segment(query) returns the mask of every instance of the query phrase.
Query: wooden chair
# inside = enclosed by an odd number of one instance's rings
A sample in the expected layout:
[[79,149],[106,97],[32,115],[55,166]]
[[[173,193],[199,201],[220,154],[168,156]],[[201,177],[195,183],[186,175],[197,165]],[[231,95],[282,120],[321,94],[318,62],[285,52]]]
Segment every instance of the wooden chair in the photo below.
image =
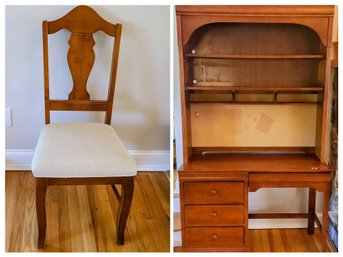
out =
[[[105,184],[111,185],[114,192],[119,201],[119,208],[116,223],[117,244],[124,244],[124,231],[133,195],[136,166],[134,161],[125,148],[115,131],[110,125],[112,112],[121,33],[122,28],[121,24],[112,24],[106,21],[88,6],[78,6],[63,17],[51,22],[43,21],[44,80],[45,102],[45,118],[46,124],[40,135],[32,163],[32,171],[36,181],[36,207],[39,233],[38,240],[38,247],[42,248],[45,244],[46,224],[45,197],[48,185],[82,185]],[[49,94],[48,34],[55,33],[65,28],[71,32],[69,43],[70,47],[67,58],[73,82],[73,87],[67,100],[51,100]],[[90,96],[86,88],[87,80],[95,60],[93,33],[101,29],[109,36],[114,37],[112,63],[107,100],[101,101],[90,100]],[[101,111],[106,113],[105,124],[99,123],[64,123],[50,124],[50,111]],[[116,190],[115,184],[121,184],[121,194]]]

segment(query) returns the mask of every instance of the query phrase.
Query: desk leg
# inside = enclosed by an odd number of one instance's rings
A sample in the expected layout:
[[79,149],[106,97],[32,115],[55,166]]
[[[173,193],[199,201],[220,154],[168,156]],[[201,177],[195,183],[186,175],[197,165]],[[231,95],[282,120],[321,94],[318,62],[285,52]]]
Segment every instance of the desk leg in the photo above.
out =
[[307,233],[310,234],[314,234],[315,213],[316,199],[316,189],[312,188],[309,188],[309,194],[308,211],[308,222]]
[[330,183],[326,183],[325,189],[323,193],[323,212],[322,221],[321,240],[321,251],[324,252],[326,251],[326,246],[328,227],[328,211],[329,207],[330,189]]

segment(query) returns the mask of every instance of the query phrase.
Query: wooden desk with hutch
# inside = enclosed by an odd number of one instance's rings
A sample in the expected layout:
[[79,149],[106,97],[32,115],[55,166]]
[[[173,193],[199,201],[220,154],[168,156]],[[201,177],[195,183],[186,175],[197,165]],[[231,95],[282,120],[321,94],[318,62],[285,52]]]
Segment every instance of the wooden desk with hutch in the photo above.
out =
[[[328,222],[328,210],[331,174],[331,168],[325,163],[327,119],[328,115],[327,97],[328,91],[331,40],[334,6],[176,6],[180,74],[183,148],[183,165],[179,168],[182,235],[182,251],[249,251],[248,218],[308,218],[308,234],[314,234],[314,221],[321,230],[321,250],[325,252]],[[280,213],[248,214],[248,192],[253,192],[261,188],[309,188],[308,213]],[[323,216],[321,225],[315,212],[316,191],[323,192]]]

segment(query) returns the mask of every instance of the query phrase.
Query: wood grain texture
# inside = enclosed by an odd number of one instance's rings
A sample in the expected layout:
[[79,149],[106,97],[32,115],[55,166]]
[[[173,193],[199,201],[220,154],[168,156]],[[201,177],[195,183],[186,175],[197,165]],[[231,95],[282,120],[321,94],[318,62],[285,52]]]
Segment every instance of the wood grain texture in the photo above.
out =
[[71,110],[88,111],[105,111],[107,110],[109,105],[107,101],[98,101],[94,100],[90,101],[82,101],[62,100],[49,100],[50,106],[49,105],[50,110],[67,111],[73,109]]
[[267,153],[289,153],[294,152],[308,154],[314,154],[315,149],[313,148],[315,147],[272,147],[268,146],[270,147],[193,147],[192,151],[195,156],[199,156],[205,152],[230,153],[251,153],[262,152],[266,154]]
[[248,15],[239,17],[235,16],[209,16],[205,19],[200,16],[184,16],[182,20],[183,24],[190,27],[184,31],[182,36],[183,40],[183,44],[185,45],[191,41],[191,37],[194,30],[201,29],[205,25],[209,23],[230,23],[234,22],[241,23],[276,23],[280,24],[285,23],[291,23],[305,26],[315,31],[320,39],[322,44],[326,46],[328,39],[326,32],[327,32],[327,17],[316,17],[316,19],[313,19],[305,17],[268,17],[266,16],[252,17]]
[[185,203],[190,204],[217,204],[236,203],[240,203],[244,201],[244,184],[243,182],[185,182],[183,186],[184,188],[184,197]]
[[[328,85],[332,24],[334,6],[176,6],[177,17],[181,88],[181,104],[183,128],[184,162],[180,170],[180,189],[182,244],[185,251],[199,250],[218,251],[241,251],[238,245],[229,246],[224,240],[215,241],[221,236],[208,234],[209,230],[218,228],[210,225],[207,231],[200,234],[199,227],[185,227],[185,210],[188,204],[218,204],[201,191],[204,187],[188,187],[193,183],[227,183],[232,176],[236,182],[239,175],[250,177],[245,186],[244,195],[262,188],[311,188],[324,193],[323,223],[319,249],[325,251],[327,224],[328,192],[332,169],[326,164],[325,154]],[[311,234],[313,220],[317,221],[311,210],[314,206],[310,203],[310,214],[274,214],[252,215],[254,218],[300,216],[310,219],[308,229]],[[245,224],[243,236],[247,251],[249,245],[248,228]],[[261,236],[258,246],[269,245],[268,241]],[[201,195],[198,202],[189,201],[190,196]],[[234,189],[228,186],[223,190],[234,196]],[[206,189],[206,193],[217,190],[212,186]],[[194,212],[191,216],[196,220],[201,215]],[[240,234],[232,230],[229,234],[233,236]],[[213,151],[201,155],[201,150]],[[245,217],[248,218],[247,200]],[[299,245],[298,250],[303,251],[303,245]],[[295,153],[298,149],[306,154]],[[277,88],[285,88],[278,93]],[[229,232],[233,227],[225,227]],[[236,148],[241,153],[234,153]],[[275,149],[279,154],[272,153]],[[268,154],[263,153],[267,148]],[[295,239],[292,234],[290,240]]]
[[323,91],[323,87],[314,86],[308,87],[260,87],[254,86],[256,87],[246,86],[237,87],[235,86],[225,86],[225,84],[224,84],[216,82],[214,83],[209,83],[208,82],[209,86],[206,86],[203,84],[198,83],[197,86],[190,86],[185,89],[188,91],[215,91],[219,93],[234,91],[237,92],[241,91],[244,92],[250,91],[257,92],[268,92],[273,91],[292,92],[296,93],[307,92],[318,92]]
[[[206,25],[200,30],[195,31],[186,47],[186,57],[213,58],[221,58],[228,59],[232,58],[255,59],[283,59],[302,58],[308,56],[316,56],[321,58],[325,58],[325,51],[321,45],[318,37],[314,31],[306,27],[293,24],[288,24],[250,23],[237,23],[236,22],[223,24],[210,24]],[[198,40],[193,39],[195,36]]]
[[43,51],[43,58],[44,78],[44,94],[45,114],[45,123],[48,124],[50,123],[50,101],[49,103],[50,97],[50,93],[49,72],[49,57],[48,36],[48,22],[43,20],[42,25],[42,31]]
[[315,214],[316,196],[316,190],[312,188],[309,188],[309,193],[308,210],[308,234],[313,234],[314,232]]
[[[124,234],[126,223],[130,209],[132,201],[134,188],[134,180],[132,176],[131,178],[121,185],[121,191],[119,203],[119,208],[117,216],[116,227],[117,227],[116,231],[117,239],[118,244],[124,245]],[[118,190],[114,189],[114,193],[117,197],[116,193],[117,191]],[[117,185],[113,184],[112,184],[112,189]]]
[[47,179],[43,178],[40,178],[36,179],[36,210],[38,226],[38,248],[40,248],[44,247],[46,234],[46,207],[45,203],[46,199],[47,183]]
[[[61,18],[53,21],[43,21],[43,49],[44,71],[44,88],[45,110],[45,120],[46,124],[50,123],[50,111],[60,110],[67,111],[106,111],[105,123],[110,125],[111,121],[114,95],[120,45],[120,41],[122,28],[122,24],[114,24],[110,23],[105,20],[91,8],[87,6],[77,6],[67,14]],[[69,95],[68,100],[51,100],[49,93],[49,78],[48,35],[59,31],[62,29],[67,29],[72,33],[69,41],[70,47],[67,57],[68,63],[73,81],[73,88]],[[100,101],[90,100],[91,98],[87,90],[87,81],[93,66],[95,59],[95,55],[93,49],[95,42],[92,35],[100,29],[109,36],[114,37],[114,41],[107,99]]]
[[36,240],[38,235],[35,206],[35,183],[31,172],[6,172],[6,252],[38,251],[57,252],[107,252],[111,251],[136,252],[155,251],[162,252],[169,251],[169,219],[169,181],[164,173],[139,172],[135,179],[135,191],[126,228],[124,245],[118,245],[116,241],[116,222],[115,218],[118,212],[119,205],[110,185],[60,186],[49,186],[46,195],[46,247],[42,249],[37,249]]
[[122,25],[117,23],[116,28],[115,37],[115,41],[113,47],[112,62],[111,67],[111,71],[108,90],[108,107],[105,118],[105,122],[106,124],[110,124],[111,122],[114,97],[116,81],[117,73],[118,62],[120,46],[122,29]]
[[90,100],[90,96],[86,88],[88,78],[95,61],[95,54],[93,48],[95,44],[92,34],[72,33],[70,37],[69,42],[70,47],[67,56],[68,63],[72,77],[73,81],[73,86],[72,90],[69,95],[69,100]]
[[116,25],[110,23],[105,20],[96,12],[91,8],[87,6],[82,5],[74,8],[69,13],[62,17],[56,20],[49,22],[49,28],[48,32],[51,34],[55,33],[62,29],[67,29],[71,32],[90,34],[92,34],[100,30],[101,30],[110,36],[114,37],[116,30]]
[[308,87],[312,85],[320,85],[318,78],[318,59],[212,59],[198,58],[193,60],[194,66],[194,74],[187,83],[187,85],[191,85],[194,79],[200,84],[204,85],[216,82],[226,84],[230,86],[243,86],[245,85],[263,87],[294,87],[294,85],[302,87]]
[[243,247],[244,227],[200,227],[202,228],[196,227],[191,228],[185,228],[186,246],[192,248],[192,247],[197,248],[211,247],[215,248],[216,247],[220,248],[225,247]]
[[[317,229],[314,230],[314,235],[308,235],[306,229],[271,229],[269,230],[249,230],[251,241],[251,251],[254,252],[318,252],[321,250],[320,241],[321,232]],[[334,249],[330,249],[327,244],[326,251],[331,251]]]
[[[304,25],[316,31],[324,44],[328,43],[327,40],[331,40],[330,35],[328,35],[326,31],[327,27],[327,19],[332,17],[334,14],[334,5],[328,6],[293,6],[289,5],[277,6],[273,5],[265,6],[231,6],[191,6],[183,5],[181,6],[176,6],[176,13],[179,20],[177,25],[183,27],[178,34],[178,45],[181,46],[183,42],[186,43],[192,33],[203,24],[214,22],[231,22],[254,23],[291,23]],[[182,18],[182,26],[181,25],[181,16]]]
[[244,205],[216,205],[210,204],[212,205],[185,205],[185,227],[198,226],[235,226],[244,224]]
[[286,172],[290,173],[294,172],[301,173],[316,173],[325,172],[330,173],[331,169],[328,165],[322,162],[313,154],[278,154],[230,153],[212,154],[193,156],[192,161],[188,163],[184,163],[179,169],[180,173],[179,174],[180,178],[185,175],[182,173],[187,173],[211,171],[213,176],[214,176],[217,171],[228,171],[235,172],[239,174],[246,172],[252,173],[259,172]]
[[275,54],[271,55],[253,55],[241,54],[243,55],[237,54],[231,54],[233,55],[227,54],[186,54],[184,55],[188,58],[202,58],[207,59],[205,58],[212,59],[322,59],[326,57],[323,55],[307,55],[301,54],[303,55],[279,55]]
[[217,14],[232,15],[236,14],[251,15],[283,15],[288,16],[292,15],[311,16],[333,16],[334,12],[334,6],[330,5],[278,5],[253,5],[245,6],[239,5],[221,6],[191,5],[193,6],[185,5],[176,6],[176,10],[177,14],[192,14],[196,15],[211,14]]

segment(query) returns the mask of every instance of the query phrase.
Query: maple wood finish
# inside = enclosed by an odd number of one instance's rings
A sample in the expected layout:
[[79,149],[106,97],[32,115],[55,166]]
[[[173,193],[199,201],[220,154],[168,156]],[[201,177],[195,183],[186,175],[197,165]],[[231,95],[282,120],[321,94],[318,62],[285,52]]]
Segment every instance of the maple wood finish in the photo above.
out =
[[[308,234],[314,234],[314,222],[318,223],[321,233],[321,250],[325,252],[328,222],[328,207],[331,169],[326,162],[326,122],[328,114],[327,103],[334,6],[176,6],[180,74],[183,150],[183,164],[179,170],[180,187],[182,251],[250,251],[248,218],[308,218]],[[309,188],[309,198],[308,213],[248,213],[248,191],[253,192],[261,188],[299,188]],[[315,211],[316,190],[324,193],[323,220],[321,225]]]
[[244,224],[244,205],[216,205],[210,204],[212,205],[186,205],[185,210],[185,226],[211,226],[215,225],[220,226],[225,226],[240,225]]
[[[50,111],[103,111],[106,113],[105,118],[105,123],[110,125],[111,121],[113,103],[119,51],[122,24],[111,24],[98,15],[94,10],[87,6],[78,6],[61,18],[52,22],[43,21],[43,45],[44,67],[45,117],[46,124],[50,124]],[[46,224],[45,197],[47,186],[60,185],[84,185],[107,184],[111,185],[114,192],[119,198],[119,208],[116,225],[117,231],[117,240],[118,244],[124,244],[124,236],[125,226],[130,208],[133,195],[134,185],[134,181],[133,177],[107,177],[103,178],[36,178],[36,205],[38,225],[38,247],[41,248],[45,246]],[[55,100],[50,99],[49,90],[49,70],[48,47],[48,35],[59,31],[62,29],[70,30],[71,34],[69,41],[70,48],[68,52],[67,58],[73,82],[73,87],[68,97],[68,100]],[[90,96],[86,88],[88,78],[95,60],[95,55],[93,49],[95,42],[92,34],[100,30],[114,38],[114,43],[111,70],[107,100],[90,100]],[[121,196],[117,191],[115,185],[121,184]]]
[[[89,7],[85,6],[78,6],[63,17],[57,20],[49,22],[43,20],[43,45],[44,69],[45,115],[46,123],[50,123],[50,111],[64,111],[68,110],[81,111],[106,111],[105,123],[110,124],[111,120],[116,78],[122,28],[122,24],[111,24],[105,20]],[[62,29],[67,29],[71,32],[71,36],[69,40],[70,47],[67,58],[73,81],[73,88],[69,95],[68,100],[51,100],[49,94],[49,72],[48,49],[48,35],[59,31]],[[88,78],[94,63],[95,57],[93,47],[95,44],[93,37],[93,33],[101,30],[109,36],[114,37],[114,43],[111,70],[107,100],[103,101],[90,101],[90,96],[86,88]]]

